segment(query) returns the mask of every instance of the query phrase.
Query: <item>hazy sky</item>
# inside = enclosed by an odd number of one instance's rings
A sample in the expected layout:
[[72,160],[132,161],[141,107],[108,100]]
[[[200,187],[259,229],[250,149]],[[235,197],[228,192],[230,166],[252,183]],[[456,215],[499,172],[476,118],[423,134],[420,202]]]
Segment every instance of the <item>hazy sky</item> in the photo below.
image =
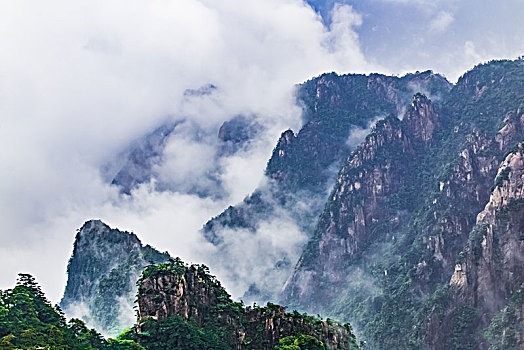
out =
[[[431,69],[442,73],[453,81],[476,63],[494,58],[513,58],[524,54],[524,1],[393,0],[345,1],[343,5],[322,7],[323,18],[300,0],[138,0],[92,1],[50,0],[46,1],[4,0],[0,2],[0,232],[0,289],[12,287],[18,272],[32,272],[53,301],[58,301],[63,293],[67,260],[71,253],[75,232],[87,219],[100,218],[111,226],[134,231],[145,242],[195,263],[206,258],[192,248],[202,244],[197,233],[203,223],[229,205],[239,201],[263,180],[263,170],[280,133],[291,126],[295,131],[300,125],[300,111],[293,103],[292,86],[325,71],[404,73],[408,71]],[[197,130],[210,137],[215,135],[221,123],[238,114],[255,115],[266,130],[257,141],[234,156],[220,160],[220,177],[228,194],[223,200],[196,197],[183,191],[159,192],[145,184],[129,197],[120,196],[101,174],[100,169],[110,163],[135,140],[167,120],[185,120],[189,132],[172,137],[166,170],[173,174],[184,174],[183,180],[198,183],[198,174],[207,173],[212,162],[213,142],[191,136]],[[217,93],[204,99],[184,100],[183,90],[197,88],[210,82],[218,87]],[[292,242],[303,242],[304,237],[293,227],[288,229]]]

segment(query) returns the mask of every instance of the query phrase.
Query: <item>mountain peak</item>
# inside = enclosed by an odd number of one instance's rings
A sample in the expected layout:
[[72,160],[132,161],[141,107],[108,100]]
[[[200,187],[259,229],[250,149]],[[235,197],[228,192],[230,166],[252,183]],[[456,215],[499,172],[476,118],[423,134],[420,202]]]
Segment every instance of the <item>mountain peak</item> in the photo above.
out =
[[74,244],[73,253],[69,261],[67,269],[68,279],[63,299],[60,304],[62,308],[68,316],[82,319],[90,326],[102,330],[108,335],[116,335],[124,328],[133,324],[134,313],[132,307],[137,288],[135,284],[142,270],[149,261],[158,262],[166,261],[170,256],[166,253],[161,253],[148,245],[144,246],[135,234],[111,228],[100,220],[88,220],[78,231]]
[[417,109],[424,106],[429,103],[431,103],[431,100],[430,100],[423,94],[419,92],[412,97],[412,107],[416,109]]
[[87,221],[83,224],[83,225],[79,230],[79,232],[94,232],[92,233],[99,232],[102,228],[102,230],[106,229],[110,229],[110,227],[102,221],[99,219],[92,219]]
[[289,144],[294,140],[295,136],[294,132],[290,129],[288,129],[282,133],[280,138],[279,141],[280,144]]

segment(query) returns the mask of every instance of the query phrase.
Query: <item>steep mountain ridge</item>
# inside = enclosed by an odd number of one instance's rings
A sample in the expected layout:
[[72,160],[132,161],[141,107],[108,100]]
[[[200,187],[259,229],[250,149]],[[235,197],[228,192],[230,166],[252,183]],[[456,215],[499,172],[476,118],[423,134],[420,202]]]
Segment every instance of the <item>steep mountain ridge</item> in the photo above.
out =
[[[440,291],[452,275],[458,254],[463,248],[474,225],[476,216],[488,202],[491,187],[500,162],[514,141],[524,139],[517,115],[524,98],[524,76],[523,61],[493,61],[477,67],[464,75],[440,102],[436,112],[418,95],[400,123],[407,141],[384,144],[371,135],[347,160],[339,173],[337,182],[318,223],[317,227],[284,291],[284,300],[304,310],[320,307],[325,314],[354,322],[371,348],[421,348],[424,344],[425,318],[430,311],[445,304]],[[384,126],[379,124],[374,134],[384,133]]]
[[[373,131],[351,156],[341,170],[328,205],[317,223],[322,229],[317,231],[318,246],[309,245],[305,249],[296,269],[299,273],[295,274],[288,283],[286,299],[306,301],[321,300],[332,295],[313,297],[307,293],[317,289],[317,284],[324,279],[330,284],[343,282],[337,270],[366,244],[375,227],[380,227],[386,217],[392,214],[388,210],[388,196],[396,192],[405,191],[405,187],[410,183],[409,169],[404,167],[406,157],[416,157],[416,152],[406,130],[410,119],[405,118],[403,122],[394,117],[389,117],[376,125]],[[413,99],[414,103],[430,104],[429,100],[420,95]],[[336,293],[336,288],[318,288],[323,292]],[[401,219],[401,212],[389,223],[393,224]],[[307,264],[314,261],[315,265],[310,268]],[[413,111],[418,110],[419,106],[413,105]]]
[[[334,73],[323,74],[300,85],[297,90],[297,102],[303,106],[303,126],[296,135],[291,129],[283,132],[268,162],[266,170],[267,183],[256,190],[241,203],[227,208],[224,212],[207,222],[203,229],[203,235],[211,242],[219,247],[217,260],[223,260],[230,248],[224,239],[224,235],[235,235],[234,230],[248,230],[254,234],[261,225],[284,212],[289,220],[308,236],[312,236],[317,221],[327,197],[327,191],[334,183],[335,174],[342,161],[354,146],[359,143],[374,123],[391,114],[396,115],[407,108],[413,91],[426,91],[439,99],[448,94],[451,86],[443,76],[427,71],[422,73],[410,74],[400,78],[376,74],[367,76],[356,74],[338,75]],[[298,257],[275,246],[275,255],[282,254],[273,267],[268,267],[266,275],[275,283],[267,284],[263,281],[254,281],[251,290],[245,295],[245,299],[262,301],[276,298],[275,285],[283,285]]]
[[[352,322],[369,349],[513,349],[521,347],[524,336],[520,329],[524,319],[520,236],[522,215],[520,206],[522,146],[514,147],[524,136],[524,60],[495,61],[480,65],[463,75],[453,87],[442,78],[427,71],[401,78],[373,74],[369,76],[325,74],[303,84],[296,92],[304,110],[304,125],[297,134],[287,129],[279,140],[266,169],[268,181],[240,204],[231,207],[207,223],[203,230],[204,236],[217,247],[217,260],[235,274],[235,262],[230,261],[229,240],[239,229],[252,233],[255,238],[261,225],[284,212],[309,238],[300,258],[258,249],[257,254],[277,257],[264,278],[272,281],[255,281],[246,296],[252,300],[270,300],[280,293],[275,286],[286,284],[280,299],[292,307]],[[148,312],[166,312],[173,303],[170,294],[161,293],[162,288],[177,289],[176,280],[153,284],[157,301],[165,301],[144,313],[164,320],[163,316]],[[185,300],[180,310],[168,313],[193,319],[205,311],[191,308],[195,301]],[[354,151],[352,132],[368,133],[367,127],[376,123],[371,132]],[[186,279],[199,292],[207,289],[188,275]],[[256,256],[244,261],[247,268],[259,262]],[[286,233],[284,229],[272,226],[273,230]],[[333,190],[327,196],[326,187]]]
[[[138,281],[139,289],[137,294],[138,312],[136,325],[120,333],[116,339],[105,339],[94,329],[87,328],[84,322],[78,319],[67,320],[57,304],[53,307],[31,275],[21,273],[14,288],[0,291],[0,349],[21,349],[126,350],[233,350],[294,350],[298,349],[323,350],[357,350],[361,348],[357,343],[349,324],[343,325],[331,320],[323,320],[296,312],[286,313],[284,307],[270,303],[265,307],[246,307],[241,303],[234,303],[215,277],[209,274],[209,270],[203,265],[186,265],[179,259],[169,259],[168,263],[147,266]],[[89,225],[101,225],[96,222],[88,222]]]
[[136,283],[143,269],[150,261],[158,263],[166,261],[170,256],[166,253],[161,253],[148,245],[144,246],[135,234],[111,228],[99,220],[89,220],[79,230],[75,239],[73,252],[67,267],[68,280],[60,306],[68,316],[83,319],[90,327],[94,327],[108,335],[116,335],[123,329],[130,326],[134,323],[134,315],[133,306],[137,290]]
[[[469,346],[484,349],[515,349],[524,346],[524,333],[522,328],[524,324],[522,290],[524,279],[524,271],[522,267],[524,248],[522,232],[524,228],[524,212],[523,208],[524,198],[524,145],[520,142],[506,157],[499,167],[489,201],[482,212],[478,214],[476,224],[470,235],[466,247],[459,257],[450,281],[450,297],[453,301],[444,314],[435,317],[445,319],[435,333],[442,339],[449,338],[457,340],[457,328],[464,334]],[[465,325],[463,319],[467,315],[471,322]],[[445,349],[447,344],[442,344],[439,348]],[[484,332],[487,339],[483,339]]]

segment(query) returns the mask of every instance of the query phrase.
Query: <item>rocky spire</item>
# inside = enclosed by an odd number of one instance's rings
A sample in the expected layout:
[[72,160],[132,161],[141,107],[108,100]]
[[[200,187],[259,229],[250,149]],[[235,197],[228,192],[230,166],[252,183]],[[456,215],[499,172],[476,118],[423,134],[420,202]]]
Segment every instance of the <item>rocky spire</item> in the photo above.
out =
[[73,253],[69,261],[67,269],[68,279],[63,298],[59,304],[69,317],[82,318],[90,327],[95,327],[107,335],[113,336],[119,334],[122,329],[131,326],[134,320],[133,305],[137,291],[136,282],[142,270],[150,261],[157,262],[166,261],[170,256],[166,253],[161,253],[148,245],[144,246],[135,234],[111,228],[100,220],[89,220],[79,230],[75,238]]
[[413,134],[416,138],[426,142],[432,139],[433,135],[440,125],[439,117],[431,100],[421,93],[416,93],[412,99],[411,106],[404,116],[404,121],[407,127]]

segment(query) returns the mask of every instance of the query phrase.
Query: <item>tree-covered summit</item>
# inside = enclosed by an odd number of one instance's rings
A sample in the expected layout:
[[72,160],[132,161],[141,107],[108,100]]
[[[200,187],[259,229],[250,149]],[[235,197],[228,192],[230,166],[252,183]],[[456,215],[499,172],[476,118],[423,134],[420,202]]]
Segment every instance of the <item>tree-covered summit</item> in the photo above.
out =
[[176,258],[162,264],[149,265],[145,268],[138,283],[138,322],[134,329],[126,334],[127,339],[134,340],[143,345],[148,349],[234,349],[257,350],[290,349],[338,349],[343,350],[360,349],[349,324],[342,325],[330,320],[325,320],[296,312],[289,313],[280,305],[269,303],[265,306],[244,306],[243,302],[235,302],[205,265],[189,265]]

